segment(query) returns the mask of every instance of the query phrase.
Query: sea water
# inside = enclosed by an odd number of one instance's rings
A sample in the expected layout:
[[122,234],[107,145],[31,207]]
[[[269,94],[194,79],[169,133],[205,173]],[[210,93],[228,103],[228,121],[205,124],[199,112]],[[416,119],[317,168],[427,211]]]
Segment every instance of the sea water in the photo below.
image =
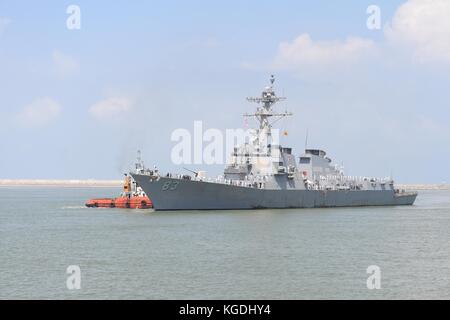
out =
[[86,208],[83,203],[91,197],[115,197],[121,188],[17,187],[0,187],[0,299],[450,299],[450,191],[421,191],[414,206],[271,210],[156,212],[152,210]]

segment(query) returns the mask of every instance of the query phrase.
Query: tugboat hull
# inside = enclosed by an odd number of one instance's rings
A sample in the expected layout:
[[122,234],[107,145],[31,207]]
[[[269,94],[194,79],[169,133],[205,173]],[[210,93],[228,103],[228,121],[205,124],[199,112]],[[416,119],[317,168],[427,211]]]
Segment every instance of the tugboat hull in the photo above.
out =
[[132,198],[125,197],[121,197],[113,199],[114,198],[91,199],[87,201],[85,205],[88,207],[113,208],[119,208],[142,209],[148,209],[153,207],[152,202],[148,197],[143,197],[139,196],[137,197],[130,197]]

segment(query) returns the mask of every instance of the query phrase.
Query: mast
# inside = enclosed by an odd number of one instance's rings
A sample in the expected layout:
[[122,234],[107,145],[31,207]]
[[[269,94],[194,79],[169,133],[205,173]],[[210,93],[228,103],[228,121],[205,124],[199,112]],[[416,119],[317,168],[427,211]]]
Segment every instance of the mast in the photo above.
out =
[[[251,102],[255,102],[262,105],[257,108],[256,113],[250,114],[246,113],[243,117],[255,117],[259,122],[259,134],[264,134],[268,137],[271,137],[271,132],[272,124],[277,121],[284,117],[289,116],[293,116],[291,112],[276,113],[273,109],[273,105],[278,102],[286,99],[286,97],[278,97],[275,92],[273,85],[275,81],[274,75],[271,75],[270,82],[271,85],[265,88],[262,92],[261,97],[248,97],[247,101]],[[270,117],[276,117],[277,119],[270,124]]]
[[249,114],[248,113],[244,114],[244,117],[255,117],[259,122],[259,130],[268,129],[270,133],[270,130],[273,123],[270,123],[270,117],[276,117],[281,118],[289,116],[292,116],[292,112],[284,112],[280,113],[274,112],[272,106],[279,101],[286,100],[286,97],[278,97],[275,93],[273,86],[275,79],[274,75],[270,75],[270,86],[265,88],[262,93],[260,97],[248,97],[246,101],[255,102],[262,105],[257,108],[255,113]]
[[135,169],[136,173],[141,173],[145,168],[144,164],[141,157],[141,151],[139,150],[137,150],[137,156],[135,165]]

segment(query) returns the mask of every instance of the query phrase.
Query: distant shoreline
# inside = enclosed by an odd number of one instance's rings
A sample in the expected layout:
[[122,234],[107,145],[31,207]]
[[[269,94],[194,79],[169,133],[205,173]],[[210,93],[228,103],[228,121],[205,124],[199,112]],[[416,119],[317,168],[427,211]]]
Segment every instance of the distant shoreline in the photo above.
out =
[[399,189],[414,190],[450,190],[450,184],[395,184],[395,188]]
[[36,180],[28,179],[0,179],[0,186],[48,186],[71,187],[119,187],[123,185],[123,180],[96,180],[92,179],[84,180],[79,180],[75,179],[71,180],[55,180],[34,179]]
[[[81,180],[77,179],[67,180],[60,180],[54,179],[50,180],[40,179],[0,179],[0,186],[48,186],[71,187],[119,187],[123,185],[123,180],[97,180],[93,179]],[[450,190],[450,184],[396,184],[395,187],[399,189],[414,190]]]

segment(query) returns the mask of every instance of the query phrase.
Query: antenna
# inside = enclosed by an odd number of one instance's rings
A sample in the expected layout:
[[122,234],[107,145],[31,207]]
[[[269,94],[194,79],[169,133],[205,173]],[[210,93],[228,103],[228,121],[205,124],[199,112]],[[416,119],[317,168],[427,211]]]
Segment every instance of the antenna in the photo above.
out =
[[137,150],[137,156],[135,166],[136,173],[141,173],[145,168],[144,164],[141,157],[141,151],[139,150]]
[[306,131],[305,144],[305,152],[307,148],[308,138],[308,127]]
[[140,163],[141,161],[141,151],[139,150],[137,150],[137,162]]

